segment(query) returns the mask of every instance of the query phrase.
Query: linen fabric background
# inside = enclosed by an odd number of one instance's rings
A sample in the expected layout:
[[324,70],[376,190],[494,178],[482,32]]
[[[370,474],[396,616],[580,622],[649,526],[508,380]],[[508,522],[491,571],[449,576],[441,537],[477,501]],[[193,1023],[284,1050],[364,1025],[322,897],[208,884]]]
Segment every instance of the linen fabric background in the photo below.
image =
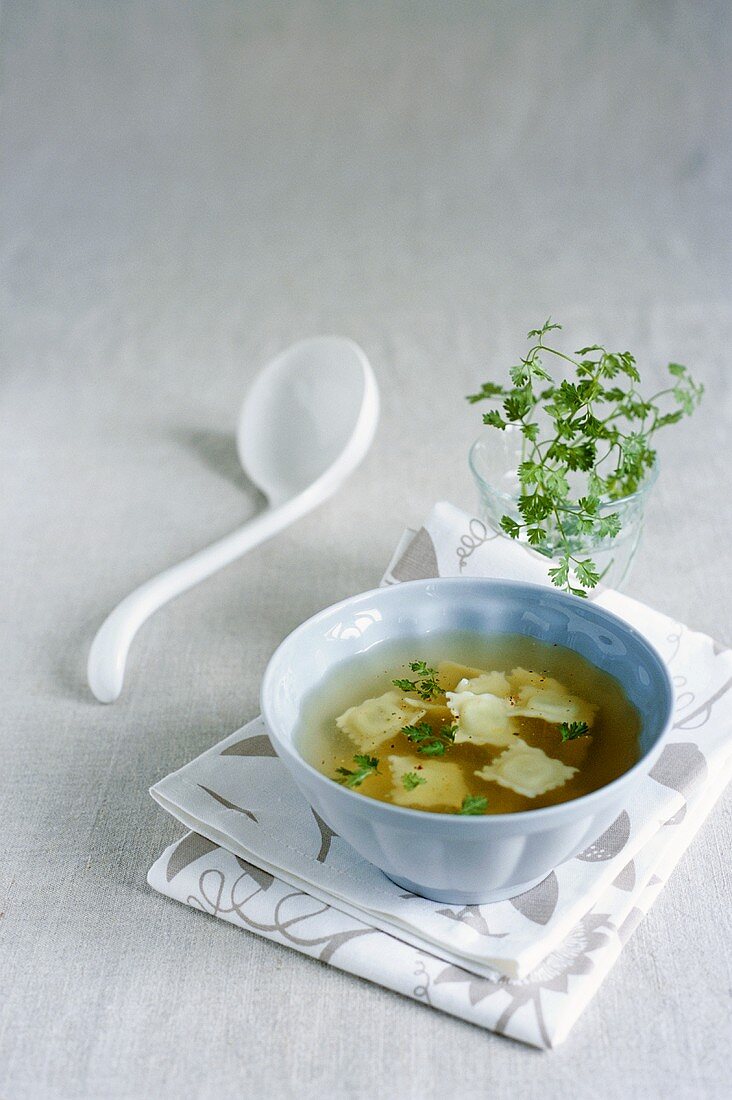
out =
[[[256,714],[259,679],[269,654],[289,630],[318,607],[375,584],[405,522],[417,525],[435,498],[475,507],[464,456],[479,424],[461,396],[514,361],[526,330],[551,313],[564,323],[570,347],[597,340],[634,351],[652,388],[670,358],[689,363],[708,388],[703,408],[662,442],[662,463],[629,593],[730,645],[729,431],[732,391],[726,351],[732,342],[731,72],[732,14],[725,3],[425,1],[320,2],[7,0],[0,16],[3,88],[0,506],[3,664],[0,715],[0,973],[0,1093],[12,1098],[302,1096],[443,1097],[459,1082],[462,1096],[498,1098],[724,1096],[727,1077],[730,800],[711,818],[563,1048],[545,1056],[501,1039],[172,904],[148,889],[144,871],[180,829],[150,801],[148,787]],[[294,339],[324,330],[350,335],[367,349],[386,400],[373,452],[341,494],[317,513],[157,614],[133,645],[125,694],[109,709],[93,703],[83,682],[87,648],[104,615],[137,584],[245,520],[262,503],[240,474],[232,440],[237,407],[258,366]]]

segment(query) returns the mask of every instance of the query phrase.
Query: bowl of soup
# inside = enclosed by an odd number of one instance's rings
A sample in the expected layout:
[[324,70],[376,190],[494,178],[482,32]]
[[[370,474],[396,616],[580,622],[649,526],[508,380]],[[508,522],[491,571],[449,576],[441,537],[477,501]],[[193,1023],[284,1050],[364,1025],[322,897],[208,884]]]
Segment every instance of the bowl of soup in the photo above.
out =
[[621,812],[633,788],[662,751],[673,709],[673,685],[662,659],[642,635],[602,606],[543,586],[490,579],[442,578],[409,582],[360,594],[318,613],[293,631],[274,652],[262,680],[261,709],[273,746],[305,798],[331,829],[403,889],[443,903],[474,904],[502,900],[530,890],[557,866],[589,846]]

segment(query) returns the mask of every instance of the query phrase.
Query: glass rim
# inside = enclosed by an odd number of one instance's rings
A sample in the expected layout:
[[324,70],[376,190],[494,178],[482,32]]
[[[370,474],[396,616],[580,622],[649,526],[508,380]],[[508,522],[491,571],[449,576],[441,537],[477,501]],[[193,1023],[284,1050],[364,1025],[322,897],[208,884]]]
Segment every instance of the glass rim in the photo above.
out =
[[[498,488],[484,478],[477,468],[474,456],[477,448],[487,440],[482,436],[478,436],[471,445],[468,454],[468,463],[474,479],[480,487],[485,487],[496,497],[505,501],[512,502],[517,501],[517,495],[506,492]],[[653,466],[647,473],[641,487],[631,494],[618,498],[600,497],[600,506],[605,507],[622,506],[646,495],[653,486],[660,470],[657,456]],[[513,433],[517,431],[516,425],[508,425],[505,430]],[[568,509],[572,511],[577,509]]]

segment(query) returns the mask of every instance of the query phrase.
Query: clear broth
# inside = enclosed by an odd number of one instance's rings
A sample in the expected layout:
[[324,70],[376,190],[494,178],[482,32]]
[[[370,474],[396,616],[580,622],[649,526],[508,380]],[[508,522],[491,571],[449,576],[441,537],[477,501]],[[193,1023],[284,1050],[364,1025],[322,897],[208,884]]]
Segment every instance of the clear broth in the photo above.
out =
[[[571,650],[520,635],[501,635],[489,637],[452,633],[382,644],[354,659],[337,666],[304,703],[296,741],[305,760],[335,782],[338,768],[354,768],[354,754],[362,750],[336,725],[336,718],[350,707],[391,690],[394,678],[414,678],[408,663],[420,659],[434,667],[446,660],[478,669],[507,672],[518,666],[557,679],[569,692],[599,706],[590,735],[562,742],[559,727],[537,718],[514,718],[520,738],[549,756],[579,770],[561,786],[531,798],[473,774],[501,754],[505,747],[459,743],[450,745],[439,760],[459,765],[471,795],[488,797],[487,813],[510,813],[559,804],[592,792],[620,776],[639,760],[641,723],[639,712],[628,699],[618,681]],[[404,734],[397,732],[371,753],[381,760],[378,771],[353,790],[367,797],[392,803],[393,782],[387,756],[415,757],[420,755]],[[455,806],[433,806],[428,812],[456,813]],[[440,723],[428,714],[421,719],[437,728]]]

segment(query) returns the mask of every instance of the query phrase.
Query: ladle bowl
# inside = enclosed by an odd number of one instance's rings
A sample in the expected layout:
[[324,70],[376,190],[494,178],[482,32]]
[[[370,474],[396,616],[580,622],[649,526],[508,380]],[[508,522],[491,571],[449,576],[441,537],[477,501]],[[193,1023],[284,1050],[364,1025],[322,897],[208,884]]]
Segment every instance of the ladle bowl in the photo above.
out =
[[111,612],[96,634],[89,653],[87,669],[89,687],[100,702],[114,702],[122,690],[129,646],[142,624],[165,603],[284,529],[331,497],[362,460],[372,443],[378,419],[379,395],[373,371],[364,352],[350,339],[331,336],[303,339],[279,355],[258,373],[241,408],[237,431],[237,448],[245,473],[267,498],[268,508],[235,531],[138,587]]

